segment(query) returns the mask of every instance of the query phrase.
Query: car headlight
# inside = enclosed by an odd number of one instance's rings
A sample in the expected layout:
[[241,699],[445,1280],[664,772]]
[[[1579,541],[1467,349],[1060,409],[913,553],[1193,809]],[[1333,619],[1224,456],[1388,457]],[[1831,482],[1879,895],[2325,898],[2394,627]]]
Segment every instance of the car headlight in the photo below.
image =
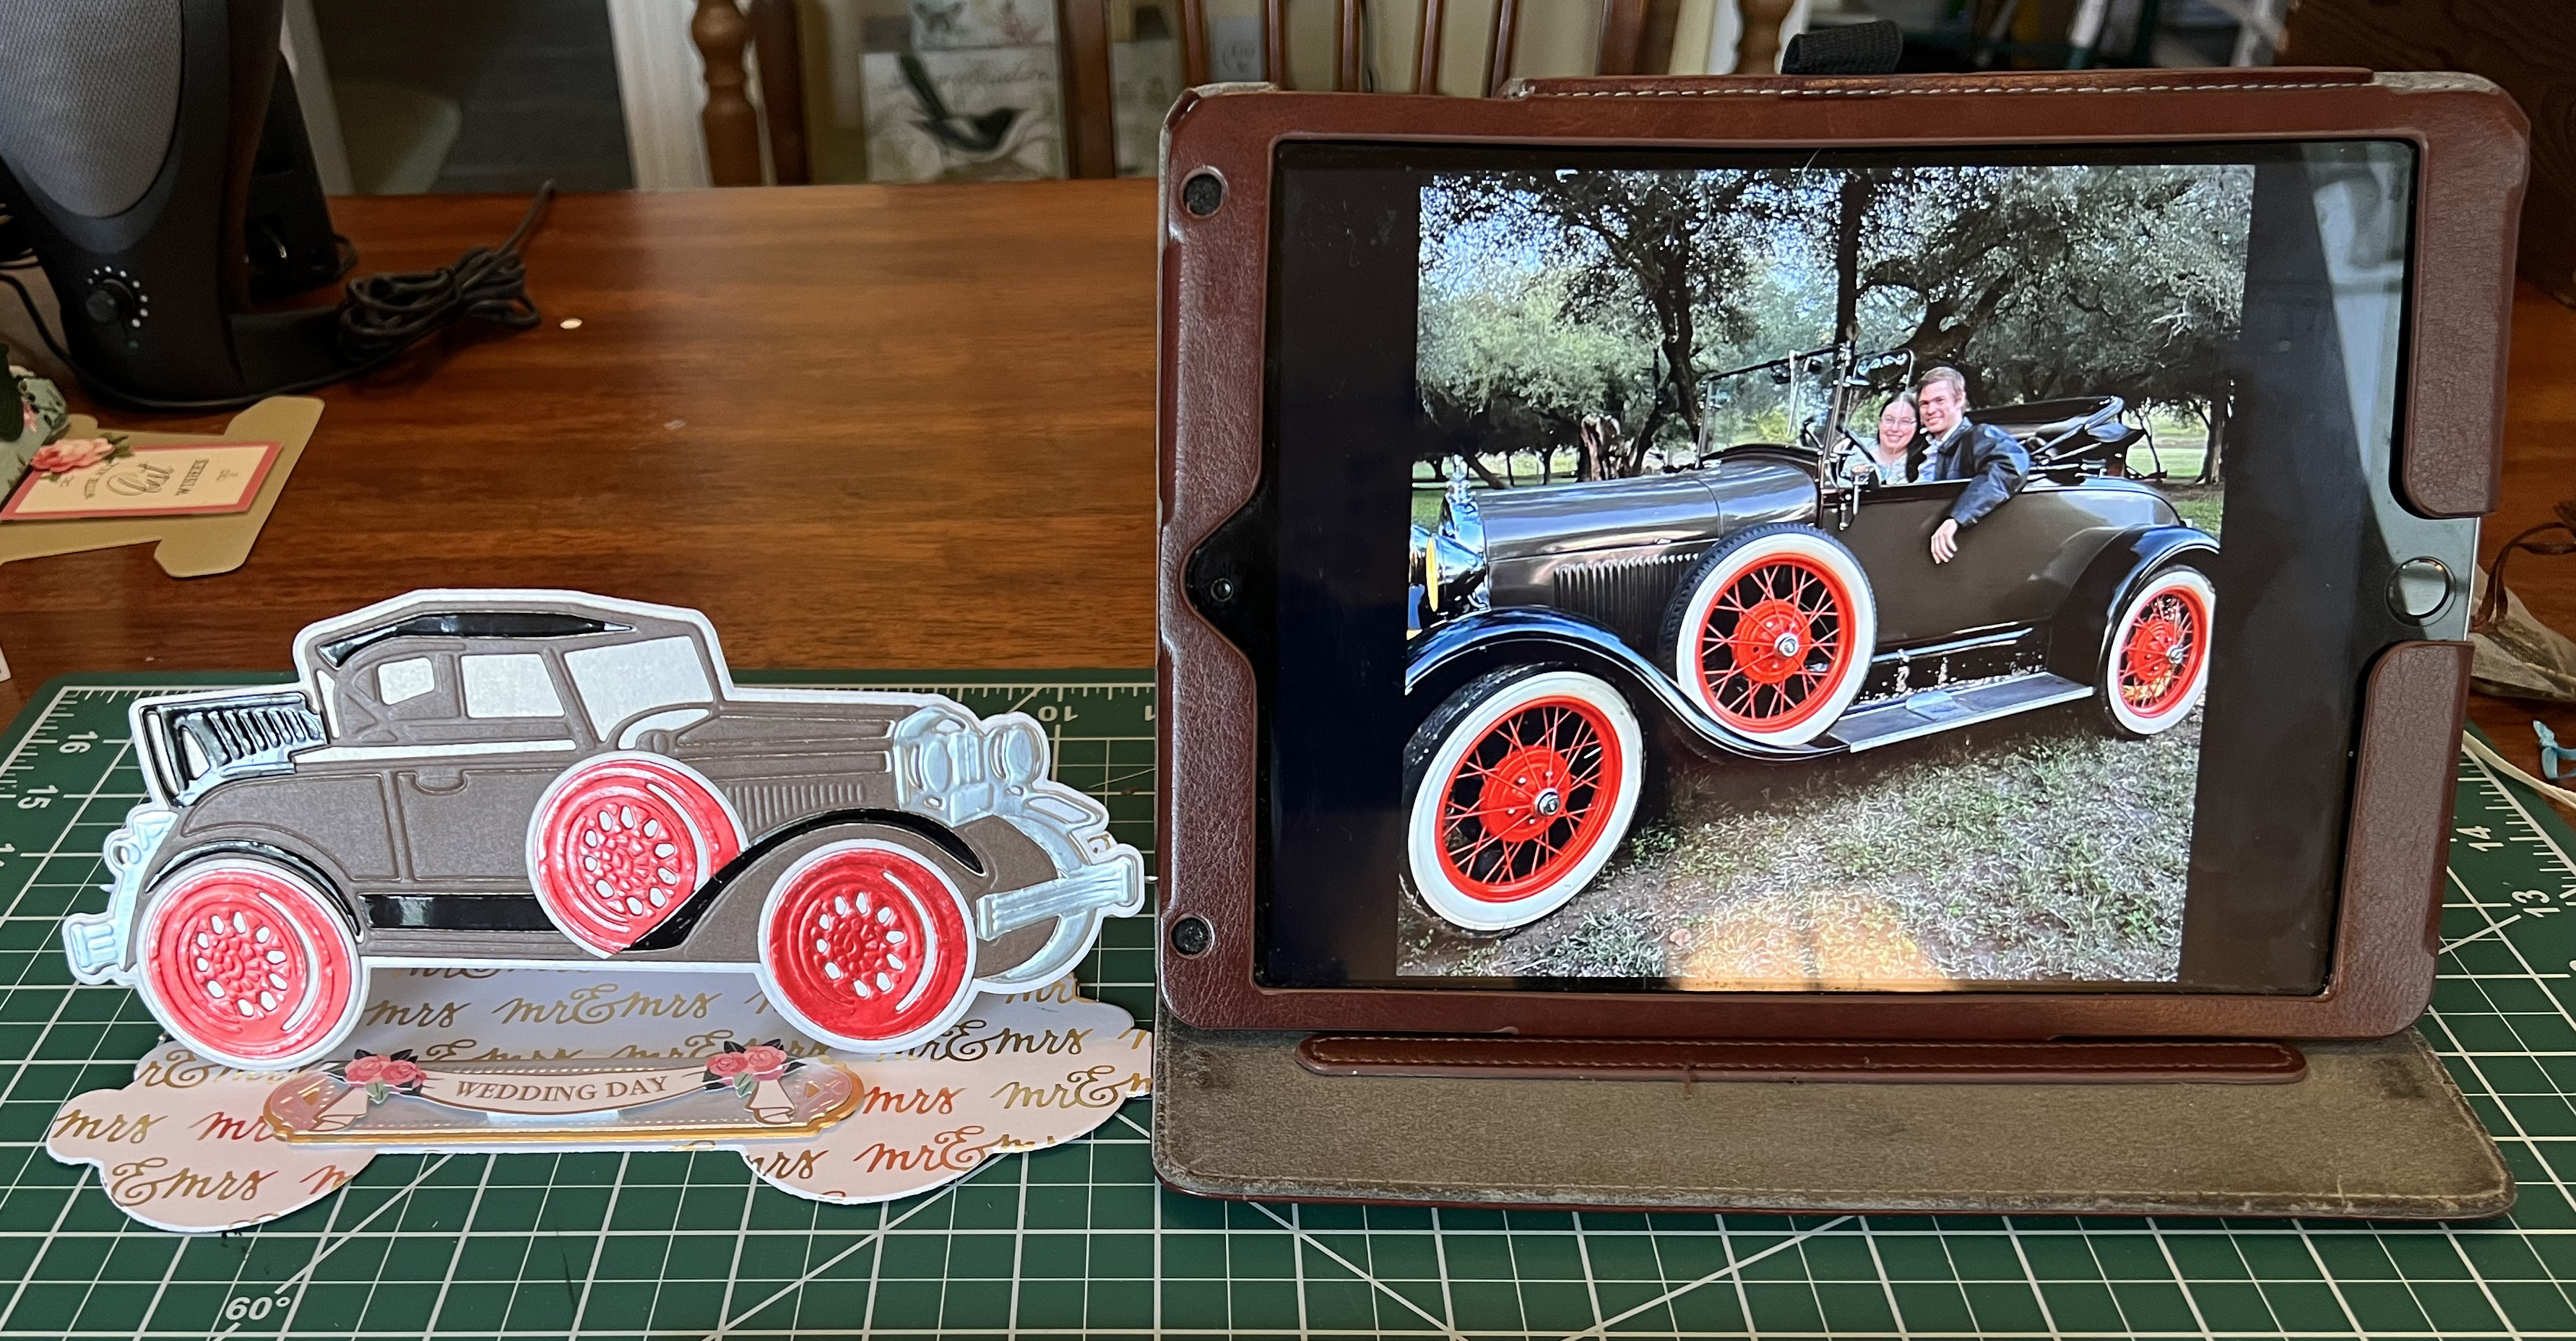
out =
[[1046,754],[1046,744],[1041,728],[1024,717],[1006,720],[991,728],[986,747],[992,775],[1013,788],[1026,787],[1041,775]]
[[1423,563],[1425,602],[1430,609],[1446,614],[1457,615],[1482,604],[1482,585],[1487,572],[1485,535],[1480,512],[1468,487],[1463,470],[1453,470],[1449,489],[1444,496],[1439,526],[1425,542]]

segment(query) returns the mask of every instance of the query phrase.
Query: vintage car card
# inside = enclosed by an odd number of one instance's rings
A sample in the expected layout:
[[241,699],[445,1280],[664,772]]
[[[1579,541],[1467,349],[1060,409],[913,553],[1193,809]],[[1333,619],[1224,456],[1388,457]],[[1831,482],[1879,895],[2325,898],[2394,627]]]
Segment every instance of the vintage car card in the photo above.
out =
[[283,446],[274,441],[163,446],[114,446],[94,462],[67,471],[30,473],[0,509],[0,520],[56,520],[233,513],[249,510]]
[[[949,1033],[901,1054],[838,1054],[784,1030],[779,1016],[732,974],[655,973],[600,980],[543,970],[426,969],[379,973],[361,1025],[335,1060],[292,1072],[235,1070],[166,1043],[139,1061],[130,1084],[69,1097],[47,1130],[46,1150],[62,1163],[94,1165],[111,1200],[139,1221],[179,1232],[225,1231],[271,1220],[329,1196],[382,1153],[404,1151],[734,1148],[762,1180],[801,1197],[844,1204],[887,1200],[938,1187],[999,1156],[1072,1141],[1104,1123],[1127,1099],[1150,1092],[1151,1035],[1120,1008],[1080,996],[1072,977],[1027,993],[983,995]],[[284,1120],[300,1117],[317,1131],[286,1131]]]
[[[996,1152],[1044,1145],[1085,1133],[1147,1084],[1146,1037],[1124,1010],[1079,998],[1071,976],[1106,919],[1144,907],[1144,856],[1112,835],[1104,803],[1055,779],[1047,731],[1026,712],[979,716],[935,693],[736,685],[711,622],[697,611],[567,591],[429,589],[309,626],[296,640],[297,683],[147,697],[128,714],[146,793],[104,841],[107,906],[62,918],[63,948],[76,979],[133,986],[171,1039],[190,1084],[223,1084],[225,1122],[248,1121],[260,1140],[345,1151],[330,1167],[354,1170],[372,1149],[735,1147],[782,1187],[822,1199],[871,1201],[941,1184]],[[57,1156],[99,1163],[121,1205],[168,1204],[160,1186],[119,1194],[120,1169],[146,1159],[199,1172],[178,1184],[209,1205],[137,1214],[172,1227],[221,1229],[292,1208],[229,1204],[224,1187],[248,1194],[251,1156],[212,1162],[141,1074],[135,1087],[80,1096],[57,1124]],[[289,1189],[281,1165],[256,1185],[297,1204],[328,1192],[328,1178]]]

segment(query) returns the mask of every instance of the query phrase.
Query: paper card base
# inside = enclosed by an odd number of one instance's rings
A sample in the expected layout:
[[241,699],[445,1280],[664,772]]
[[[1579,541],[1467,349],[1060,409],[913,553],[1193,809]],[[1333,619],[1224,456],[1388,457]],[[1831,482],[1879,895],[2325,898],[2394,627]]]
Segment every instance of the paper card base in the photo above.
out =
[[[219,435],[132,432],[125,435],[136,446],[187,445],[234,441],[277,441],[282,447],[247,510],[224,514],[71,520],[17,520],[0,527],[0,562],[156,542],[155,561],[172,577],[202,576],[232,571],[245,562],[317,425],[324,402],[312,397],[276,395],[238,412]],[[100,429],[93,418],[74,415],[68,437],[96,436]]]
[[[735,1149],[764,1181],[799,1196],[839,1203],[878,1202],[937,1188],[999,1156],[1069,1142],[1103,1124],[1127,1099],[1150,1092],[1151,1037],[1121,1008],[1080,996],[1072,977],[1032,992],[979,998],[957,1027],[906,1054],[839,1054],[794,1034],[742,975],[651,972],[625,975],[533,969],[377,971],[369,1005],[348,1049],[387,1054],[407,1049],[426,1063],[671,1059],[700,1058],[731,1043],[779,1040],[793,1055],[835,1062],[859,1081],[851,1114],[814,1136],[775,1141],[654,1138],[610,1141],[605,1130],[513,1143],[512,1150]],[[180,1232],[223,1231],[271,1220],[328,1197],[379,1153],[493,1150],[489,1140],[410,1136],[373,1145],[282,1140],[263,1117],[268,1098],[297,1073],[232,1071],[167,1044],[138,1061],[132,1083],[69,1098],[47,1131],[46,1150],[61,1163],[95,1165],[108,1196],[137,1221]]]

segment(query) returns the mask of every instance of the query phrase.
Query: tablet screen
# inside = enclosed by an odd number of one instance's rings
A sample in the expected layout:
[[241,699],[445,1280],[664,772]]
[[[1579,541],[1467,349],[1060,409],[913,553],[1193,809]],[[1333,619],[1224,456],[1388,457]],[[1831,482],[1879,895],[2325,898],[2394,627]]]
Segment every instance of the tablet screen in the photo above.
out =
[[2398,637],[2460,636],[2464,601],[2394,612],[2375,593],[2400,558],[2429,552],[2464,574],[2474,530],[2400,515],[2386,492],[2406,327],[2414,150],[2378,142],[1737,153],[1304,144],[1281,150],[1274,181],[1266,506],[1276,540],[1275,644],[1264,657],[1262,978],[1273,985],[1803,991],[2084,990],[2315,993],[2327,976],[2358,685],[2371,653]]

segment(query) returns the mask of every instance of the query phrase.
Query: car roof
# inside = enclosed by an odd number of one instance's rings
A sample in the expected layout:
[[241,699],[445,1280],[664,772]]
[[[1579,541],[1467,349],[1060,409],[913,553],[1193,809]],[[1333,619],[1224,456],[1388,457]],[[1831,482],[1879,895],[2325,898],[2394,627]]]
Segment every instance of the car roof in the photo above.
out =
[[315,650],[326,664],[336,669],[358,652],[378,642],[404,637],[495,638],[516,640],[573,637],[632,631],[633,626],[596,618],[555,612],[486,610],[482,611],[437,611],[414,614],[359,630],[318,646]]

